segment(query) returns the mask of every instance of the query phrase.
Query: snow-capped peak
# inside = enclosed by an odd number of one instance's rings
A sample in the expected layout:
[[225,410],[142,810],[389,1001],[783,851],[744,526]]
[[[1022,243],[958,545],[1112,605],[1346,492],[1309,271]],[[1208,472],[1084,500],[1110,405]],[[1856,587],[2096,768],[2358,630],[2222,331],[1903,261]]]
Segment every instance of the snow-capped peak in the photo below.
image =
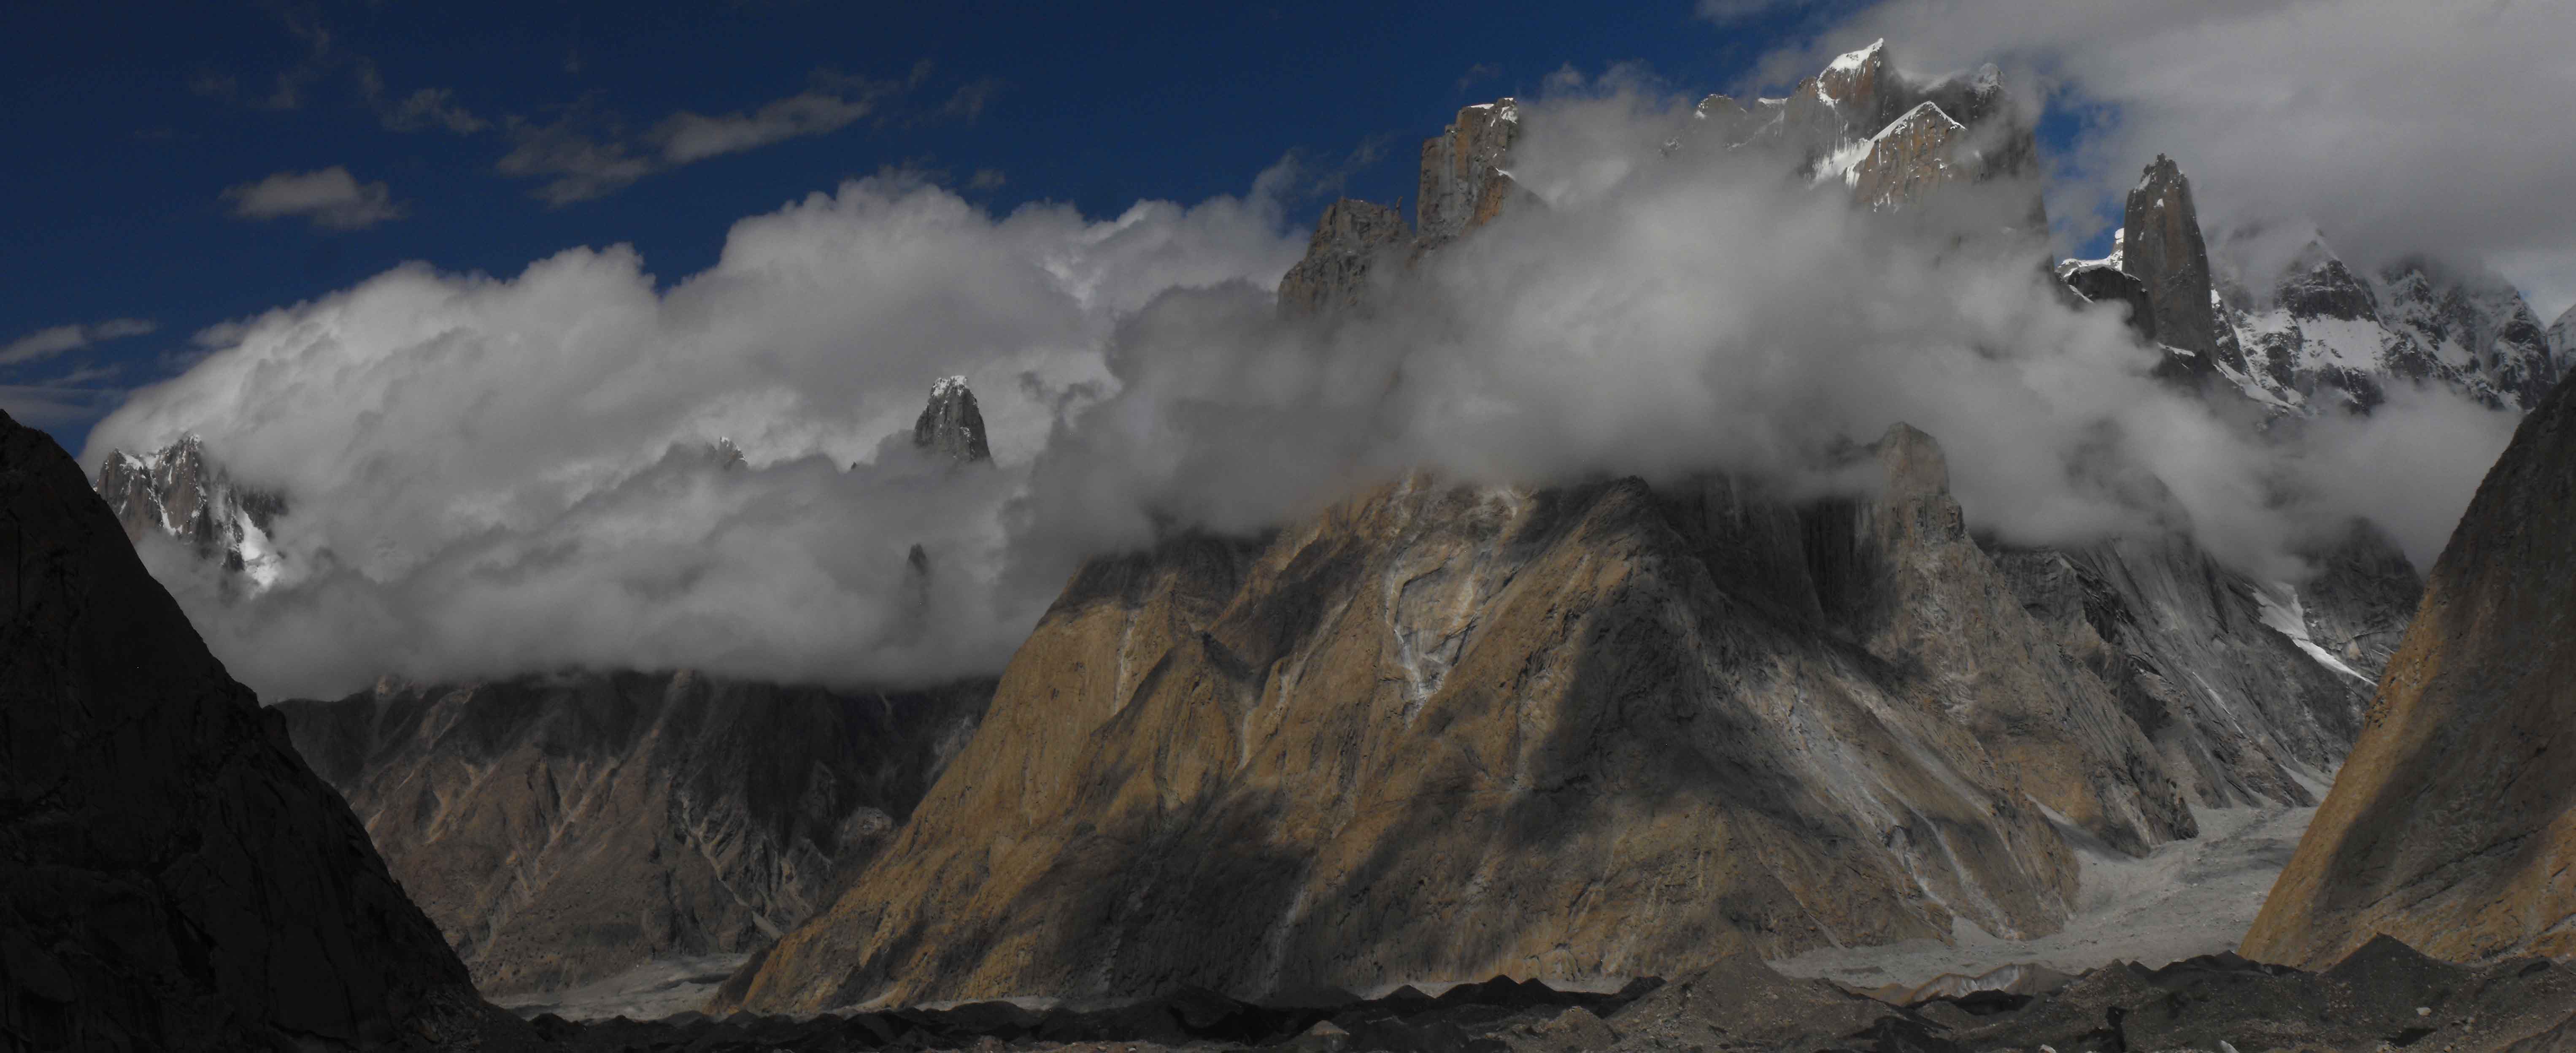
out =
[[1840,55],[1827,68],[1827,73],[1847,73],[1859,71],[1874,57],[1881,53],[1886,41],[1882,38],[1863,48]]
[[941,378],[934,383],[930,391],[930,396],[934,401],[966,388],[966,378],[961,375],[952,375]]

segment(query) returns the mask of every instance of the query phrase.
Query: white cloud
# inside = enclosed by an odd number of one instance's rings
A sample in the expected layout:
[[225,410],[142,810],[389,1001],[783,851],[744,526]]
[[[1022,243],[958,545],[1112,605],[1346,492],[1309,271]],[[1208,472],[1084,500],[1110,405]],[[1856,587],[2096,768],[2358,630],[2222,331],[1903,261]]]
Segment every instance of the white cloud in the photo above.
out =
[[96,323],[59,325],[29,333],[0,346],[0,366],[14,365],[48,358],[101,341],[151,333],[157,327],[149,319],[119,318]]
[[[288,492],[295,511],[275,534],[299,576],[248,604],[228,608],[185,561],[160,567],[234,672],[269,693],[337,693],[387,672],[437,678],[585,664],[695,667],[788,679],[933,678],[997,665],[1055,591],[1002,586],[1005,509],[1054,423],[1050,404],[1072,384],[1105,378],[1099,349],[1118,322],[1170,287],[1275,281],[1303,247],[1266,193],[1186,207],[1147,202],[1107,222],[1049,206],[992,217],[943,189],[901,177],[868,179],[735,224],[717,266],[661,293],[630,249],[565,251],[505,281],[404,266],[337,295],[207,331],[222,346],[183,377],[141,392],[94,431],[87,461],[197,431],[240,478]],[[947,474],[879,445],[909,427],[933,378],[964,372],[983,400],[1000,469]],[[927,614],[905,606],[904,553],[917,542],[933,553],[939,600]],[[695,452],[720,435],[739,442],[756,468],[723,473]]]
[[259,220],[293,217],[306,218],[319,228],[331,230],[357,230],[402,217],[406,209],[395,203],[385,182],[360,183],[343,166],[332,167],[307,173],[278,172],[256,182],[237,185],[225,190],[220,197],[233,205],[235,216]]

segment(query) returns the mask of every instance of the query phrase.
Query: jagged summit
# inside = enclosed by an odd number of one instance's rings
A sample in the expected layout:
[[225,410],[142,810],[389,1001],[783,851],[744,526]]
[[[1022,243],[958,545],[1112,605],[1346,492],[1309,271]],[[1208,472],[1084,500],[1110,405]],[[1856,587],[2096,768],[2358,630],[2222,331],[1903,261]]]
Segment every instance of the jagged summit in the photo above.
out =
[[948,376],[936,381],[931,388],[928,403],[914,426],[913,443],[916,448],[943,456],[957,463],[990,462],[992,458],[986,438],[985,424],[976,400],[962,376]]
[[270,543],[270,531],[288,506],[282,494],[236,485],[218,462],[208,458],[201,438],[191,432],[158,451],[138,456],[113,448],[99,468],[94,486],[133,542],[149,533],[158,533],[188,543],[201,557],[220,560],[227,569],[242,574],[258,589],[274,584],[281,570],[281,560]]

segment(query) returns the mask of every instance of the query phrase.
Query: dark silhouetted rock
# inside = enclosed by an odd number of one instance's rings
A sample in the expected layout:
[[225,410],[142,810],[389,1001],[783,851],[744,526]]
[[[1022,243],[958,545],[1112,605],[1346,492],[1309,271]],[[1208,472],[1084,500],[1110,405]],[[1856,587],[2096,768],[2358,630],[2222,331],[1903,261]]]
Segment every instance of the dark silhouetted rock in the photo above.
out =
[[463,968],[422,913],[405,898],[344,803],[291,749],[284,726],[211,657],[177,605],[146,573],[114,514],[55,442],[0,415],[0,548],[13,554],[0,571],[8,611],[0,626],[0,971],[0,1047],[35,1049],[266,1049],[379,1043],[478,1006]]
[[2155,340],[2154,315],[2145,283],[2113,265],[2098,261],[2074,261],[2059,271],[2060,280],[2087,302],[2124,305],[2128,310],[2124,319],[2141,340]]

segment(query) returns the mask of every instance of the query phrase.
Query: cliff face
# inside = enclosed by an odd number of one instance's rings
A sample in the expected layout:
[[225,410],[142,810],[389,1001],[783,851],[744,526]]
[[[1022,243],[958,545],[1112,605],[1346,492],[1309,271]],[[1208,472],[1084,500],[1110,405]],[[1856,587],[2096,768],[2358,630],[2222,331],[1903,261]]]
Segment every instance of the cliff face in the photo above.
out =
[[290,701],[278,705],[298,749],[346,796],[386,860],[489,995],[558,988],[620,972],[656,955],[746,951],[773,938],[823,906],[842,878],[879,851],[953,752],[971,735],[990,690],[990,682],[906,694],[850,693],[719,680],[683,673],[563,674],[460,686],[389,685],[338,701]]
[[0,964],[0,1044],[15,1048],[267,1049],[383,1042],[427,1013],[474,1003],[465,971],[427,919],[402,894],[343,801],[295,755],[282,724],[215,662],[172,599],[146,574],[109,507],[94,494],[75,462],[49,439],[0,415],[0,547],[15,556],[0,567],[0,594],[9,604],[0,626]]
[[2421,603],[2381,681],[2357,746],[2244,941],[2245,954],[2274,962],[2325,962],[2383,932],[2447,959],[2480,959],[2512,954],[2566,955],[2576,946],[2576,772],[2563,755],[2576,724],[2570,686],[2576,679],[2576,490],[2576,385],[2561,384],[2527,418],[2484,481],[2427,579]]
[[2175,163],[2160,154],[2126,198],[2123,233],[2123,270],[2146,286],[2157,341],[2180,355],[2168,364],[2182,375],[2202,379],[2218,376],[2223,368],[2242,375],[2244,358],[2232,332],[2221,326],[2215,306],[2209,257],[2188,181]]

